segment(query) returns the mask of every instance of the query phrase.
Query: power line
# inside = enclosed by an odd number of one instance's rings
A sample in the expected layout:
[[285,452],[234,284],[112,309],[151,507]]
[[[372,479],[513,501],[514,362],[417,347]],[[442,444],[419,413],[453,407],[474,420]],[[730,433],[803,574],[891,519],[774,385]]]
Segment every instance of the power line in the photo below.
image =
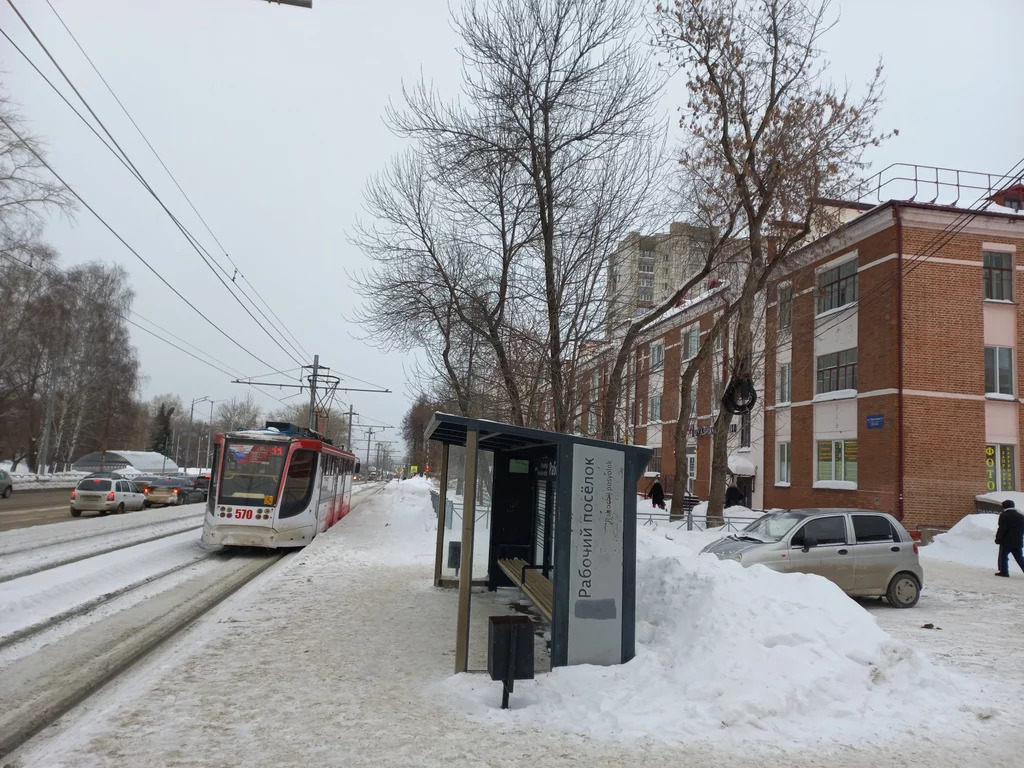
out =
[[32,155],[57,178],[74,197],[112,234],[169,289],[211,326],[238,348],[268,368],[272,366],[257,355],[245,347],[215,323],[174,287],[99,214],[45,159],[11,124],[1,113],[0,120]]
[[[284,347],[263,323],[260,323],[252,312],[231,288],[217,270],[228,274],[216,261],[213,257],[171,211],[144,177],[118,142],[55,58],[11,0],[7,1],[49,59],[116,148],[116,152],[104,141],[104,145],[127,166],[136,178],[156,201],[183,235],[205,264],[209,268],[232,297],[246,312],[261,330],[289,357],[295,362],[301,364],[301,360]],[[88,121],[70,103],[49,79],[44,76],[44,80],[51,86],[83,121],[92,128]],[[16,45],[7,33],[3,32],[4,36],[11,41],[20,54],[41,74],[40,70],[21,48]],[[253,306],[261,314],[268,325],[272,325],[270,319],[253,302]],[[253,301],[240,289],[241,293],[251,302]],[[300,353],[293,345],[293,352]]]
[[58,20],[75,44],[151,151],[205,228],[239,276],[244,280],[285,331],[306,358],[310,357],[309,354],[251,282],[246,277],[192,201],[162,158],[110,85],[51,2],[46,0],[47,4]]
[[[66,288],[76,295],[83,297],[93,304],[104,308],[131,325],[206,365],[228,376],[235,375],[230,368],[227,370],[198,356],[163,337],[151,330],[135,322],[115,308],[106,303],[102,299],[85,293],[64,279],[19,259],[7,252],[0,250],[0,255],[12,262],[35,272],[51,282]],[[184,344],[191,347],[201,354],[215,360],[214,356],[173,334],[134,310],[129,310],[129,313],[161,330]],[[260,394],[283,403],[284,401],[258,389],[250,387]]]

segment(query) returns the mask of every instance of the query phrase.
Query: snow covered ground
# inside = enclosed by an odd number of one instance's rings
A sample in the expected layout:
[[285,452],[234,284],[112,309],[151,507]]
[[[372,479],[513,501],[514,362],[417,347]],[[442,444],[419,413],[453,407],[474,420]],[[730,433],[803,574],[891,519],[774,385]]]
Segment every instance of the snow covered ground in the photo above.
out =
[[[390,485],[299,554],[282,562],[6,760],[16,766],[413,766],[765,766],[985,766],[1017,763],[1022,747],[1024,669],[1005,661],[1024,655],[1023,579],[997,579],[978,568],[927,560],[925,593],[917,609],[902,611],[877,603],[855,603],[819,577],[778,574],[694,554],[714,533],[680,531],[673,525],[642,525],[638,537],[638,656],[624,667],[569,667],[516,686],[512,711],[499,710],[500,686],[481,675],[451,676],[456,594],[431,587],[435,524],[425,480],[414,479]],[[485,635],[488,598],[475,601],[471,646],[477,659]]]

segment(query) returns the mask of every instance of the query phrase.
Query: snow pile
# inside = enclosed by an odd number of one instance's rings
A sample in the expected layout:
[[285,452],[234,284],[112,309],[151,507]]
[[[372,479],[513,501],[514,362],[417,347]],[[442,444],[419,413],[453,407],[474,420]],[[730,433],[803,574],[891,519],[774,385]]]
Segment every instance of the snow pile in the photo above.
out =
[[971,696],[962,684],[883,631],[868,612],[829,581],[814,575],[777,573],[761,566],[746,568],[737,563],[695,554],[695,547],[710,535],[673,532],[678,542],[642,527],[638,532],[636,658],[624,666],[568,666],[516,686],[512,711],[501,711],[499,690],[484,676],[461,675],[447,679],[438,687],[450,704],[471,717],[516,726],[526,724],[630,742],[650,739],[669,742],[714,740],[751,741],[786,747],[831,741],[851,745],[886,741],[922,725],[957,718],[965,729],[976,728],[976,715],[960,711]]
[[998,548],[994,541],[999,515],[990,513],[977,513],[965,516],[947,532],[936,536],[930,544],[920,549],[921,557],[981,567],[995,568]]
[[[345,556],[366,563],[395,565],[424,564],[434,566],[437,521],[430,498],[431,481],[424,477],[414,477],[402,481],[390,480],[382,492],[374,495],[360,504],[359,513],[361,518],[371,516],[378,521],[383,520],[385,525],[362,530],[359,538],[351,538]],[[340,535],[345,536],[345,528],[340,528]]]
[[63,472],[46,475],[40,475],[23,471],[19,471],[11,474],[12,484],[15,490],[45,489],[50,488],[54,489],[73,488],[87,474],[80,472]]

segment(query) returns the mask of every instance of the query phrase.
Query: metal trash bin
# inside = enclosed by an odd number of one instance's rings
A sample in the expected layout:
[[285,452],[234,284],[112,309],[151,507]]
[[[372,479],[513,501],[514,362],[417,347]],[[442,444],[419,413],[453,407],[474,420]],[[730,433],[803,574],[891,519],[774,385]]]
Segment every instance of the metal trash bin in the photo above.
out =
[[502,709],[508,709],[508,696],[513,690],[515,680],[526,680],[534,678],[534,661],[533,620],[527,616],[489,616],[487,670],[492,680],[503,681]]

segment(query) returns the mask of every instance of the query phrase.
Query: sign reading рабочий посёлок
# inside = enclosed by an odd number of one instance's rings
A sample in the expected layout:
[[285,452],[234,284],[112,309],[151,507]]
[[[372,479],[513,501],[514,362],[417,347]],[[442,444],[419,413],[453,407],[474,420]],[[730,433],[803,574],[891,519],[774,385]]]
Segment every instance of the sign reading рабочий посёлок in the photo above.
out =
[[590,445],[576,444],[573,448],[570,567],[567,664],[617,664],[622,662],[622,615],[624,508],[624,453]]

